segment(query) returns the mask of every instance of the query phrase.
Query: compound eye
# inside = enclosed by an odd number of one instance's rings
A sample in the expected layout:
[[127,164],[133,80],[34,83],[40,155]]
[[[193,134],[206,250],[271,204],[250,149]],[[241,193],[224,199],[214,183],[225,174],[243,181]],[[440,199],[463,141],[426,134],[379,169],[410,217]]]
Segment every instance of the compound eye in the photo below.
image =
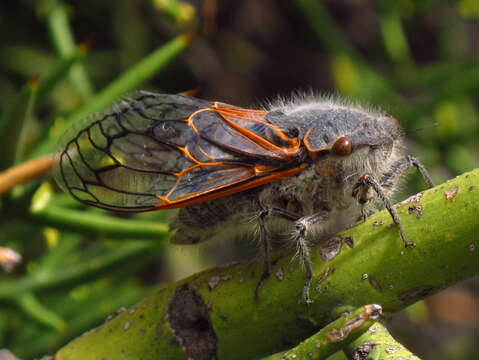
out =
[[341,156],[346,156],[351,154],[353,148],[351,140],[348,137],[344,136],[337,139],[331,149],[334,154]]

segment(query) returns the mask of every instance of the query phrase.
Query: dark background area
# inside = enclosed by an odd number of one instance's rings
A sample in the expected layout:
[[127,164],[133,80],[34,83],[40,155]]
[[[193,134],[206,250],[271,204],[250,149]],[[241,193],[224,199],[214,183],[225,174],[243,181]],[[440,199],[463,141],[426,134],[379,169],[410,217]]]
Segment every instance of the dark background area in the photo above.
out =
[[[402,122],[410,153],[423,161],[437,184],[479,165],[478,93],[479,89],[479,2],[472,0],[450,1],[428,0],[422,1],[404,0],[392,1],[235,0],[173,1],[165,8],[160,0],[101,1],[64,1],[76,42],[90,47],[83,64],[94,94],[172,37],[198,27],[198,33],[188,48],[141,88],[159,92],[176,93],[198,87],[198,97],[243,106],[258,106],[279,96],[286,97],[296,91],[313,91],[319,94],[335,94],[383,108]],[[235,243],[227,246],[215,244],[198,249],[180,249],[164,246],[141,257],[134,254],[114,266],[113,271],[34,294],[47,312],[43,315],[28,305],[28,293],[13,301],[0,298],[0,348],[8,348],[21,357],[27,358],[53,352],[69,339],[94,326],[121,305],[127,306],[142,298],[160,281],[169,281],[212,265],[237,258],[238,253],[252,253],[247,244]],[[390,329],[403,343],[425,359],[475,359],[479,332],[479,282],[474,278],[421,302],[394,316]],[[33,76],[43,76],[53,69],[59,55],[49,30],[46,9],[53,1],[4,1],[0,2],[0,103],[2,115],[10,101]],[[97,234],[79,235],[33,221],[21,211],[29,208],[12,197],[0,203],[0,245],[18,250],[23,256],[24,262],[11,273],[0,272],[0,287],[35,273],[43,258],[65,237],[74,244],[57,265],[59,269],[115,247],[118,241]],[[71,114],[88,100],[66,79],[57,84],[35,111],[27,139],[31,150],[47,136],[55,121]],[[417,174],[410,174],[398,196],[398,200],[425,188]],[[164,221],[165,214],[146,214],[140,218]]]

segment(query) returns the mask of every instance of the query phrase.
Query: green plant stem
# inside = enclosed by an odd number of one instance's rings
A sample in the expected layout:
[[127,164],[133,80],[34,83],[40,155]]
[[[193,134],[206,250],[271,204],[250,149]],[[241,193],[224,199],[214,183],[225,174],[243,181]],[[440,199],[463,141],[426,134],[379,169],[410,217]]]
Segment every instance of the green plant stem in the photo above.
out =
[[[64,258],[75,249],[77,248],[81,241],[81,236],[71,234],[67,234],[62,236],[57,245],[50,250],[41,260],[41,261],[35,269],[34,276],[40,278],[54,276],[56,271],[58,271],[58,267]],[[44,306],[32,292],[25,292],[19,296],[17,302],[20,308],[29,316],[33,319],[43,324],[53,328],[59,332],[63,332],[66,331],[68,327],[65,321],[57,314]]]
[[43,49],[33,48],[29,46],[18,44],[13,45],[11,44],[3,44],[0,49],[0,66],[2,67],[2,71],[7,72],[12,72],[24,78],[28,79],[40,75],[44,75],[46,70],[52,68],[58,60],[54,53]]
[[[43,3],[44,7],[47,11],[47,22],[51,38],[58,54],[63,58],[67,58],[72,56],[77,52],[77,48],[69,22],[68,12],[65,5],[60,0],[44,0]],[[93,95],[93,87],[88,77],[87,71],[82,63],[79,63],[72,66],[70,70],[69,75],[72,84],[84,101],[86,101]]]
[[54,329],[58,331],[64,331],[67,329],[67,325],[65,321],[51,310],[46,308],[38,299],[34,294],[29,292],[25,292],[18,298],[17,302],[20,308],[28,315],[35,320]]
[[[299,265],[291,260],[291,256],[282,256],[273,261],[272,274],[262,285],[259,300],[255,300],[254,291],[262,272],[262,264],[231,265],[202,272],[174,284],[164,285],[153,295],[137,305],[135,313],[125,313],[94,331],[74,340],[56,353],[56,360],[65,360],[114,358],[119,360],[136,358],[153,359],[160,355],[166,359],[182,359],[193,358],[206,349],[219,360],[252,359],[278,352],[311,336],[346,311],[354,310],[363,304],[380,304],[385,312],[392,313],[479,272],[479,243],[477,237],[479,229],[479,170],[475,170],[411,198],[396,207],[407,236],[418,245],[413,248],[405,248],[388,213],[383,211],[311,249],[314,276],[311,289],[312,305],[305,304],[301,297],[305,274]],[[184,341],[187,333],[189,339],[203,339],[201,345],[194,341]],[[354,247],[343,245],[353,241]]]
[[66,208],[49,204],[38,209],[32,208],[31,214],[32,218],[42,222],[42,224],[77,231],[84,231],[100,233],[112,237],[120,237],[124,238],[131,237],[144,238],[142,239],[151,238],[160,241],[165,240],[169,234],[167,225],[150,221],[144,221],[133,219],[128,219],[99,214],[91,212]]
[[419,360],[421,359],[413,354],[401,344],[393,338],[385,327],[381,323],[376,323],[353,342],[349,343],[344,349],[349,358],[354,359],[387,360],[407,359],[410,360]]
[[[345,56],[359,65],[362,77],[361,86],[362,88],[361,93],[370,92],[371,100],[380,101],[387,103],[403,104],[404,102],[400,95],[389,81],[372,67],[369,64],[351,45],[346,37],[330,15],[322,2],[314,0],[296,0],[298,8],[300,9],[313,30],[319,39],[333,56],[340,57]],[[368,91],[364,91],[364,86],[368,86]],[[355,97],[360,93],[354,93]]]
[[385,48],[390,58],[399,65],[411,68],[414,66],[411,58],[409,46],[405,32],[401,22],[400,14],[398,9],[388,9],[380,18],[380,28]]
[[311,27],[318,37],[332,53],[344,53],[353,58],[358,58],[359,55],[350,44],[347,38],[342,33],[334,21],[327,12],[323,4],[317,1],[311,0],[297,0],[298,6],[309,23]]
[[121,264],[126,260],[130,260],[135,257],[141,256],[145,256],[153,251],[157,251],[162,246],[161,242],[142,241],[138,240],[126,242],[105,254],[99,255],[81,263],[70,266],[66,268],[59,269],[55,272],[47,273],[42,272],[40,277],[33,274],[20,279],[0,281],[0,300],[6,300],[15,301],[20,296],[29,292],[35,292],[81,281],[85,281],[93,277],[98,277],[104,274],[112,268]]
[[77,250],[81,243],[82,239],[81,235],[65,232],[60,238],[60,234],[58,231],[57,235],[59,236],[55,245],[50,247],[48,251],[41,259],[35,269],[35,276],[43,277],[44,276],[49,276],[56,271],[59,265],[67,256]]
[[26,135],[26,131],[31,121],[34,107],[36,102],[38,90],[38,81],[35,79],[31,79],[16,96],[7,103],[0,126],[0,150],[2,154],[0,161],[0,169],[5,168],[19,163],[24,154]]
[[30,156],[35,157],[41,154],[51,152],[66,129],[73,124],[87,117],[93,113],[103,109],[119,97],[124,94],[137,88],[151,78],[184,50],[191,40],[193,33],[188,33],[175,38],[152,53],[118,78],[94,97],[75,113],[68,117],[62,127],[56,131],[55,135],[40,145]]
[[368,329],[378,319],[381,314],[382,308],[378,305],[366,305],[351,313],[346,313],[334,321],[323,328],[316,334],[305,340],[293,349],[262,358],[262,360],[287,360],[304,359],[315,360],[324,359],[340,350],[346,345],[358,337]]
[[44,77],[40,78],[39,86],[38,91],[38,104],[42,101],[60,81],[64,79],[65,74],[69,72],[73,66],[83,59],[86,51],[84,47],[79,47],[74,53],[65,57],[61,59],[54,65],[49,73]]

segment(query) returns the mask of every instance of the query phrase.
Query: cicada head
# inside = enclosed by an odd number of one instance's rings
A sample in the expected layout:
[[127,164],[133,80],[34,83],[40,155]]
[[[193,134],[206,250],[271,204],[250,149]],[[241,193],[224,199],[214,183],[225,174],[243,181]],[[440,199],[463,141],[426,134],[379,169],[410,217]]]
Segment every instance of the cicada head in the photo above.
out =
[[339,100],[323,99],[301,99],[273,108],[266,118],[284,129],[295,128],[307,151],[315,163],[317,171],[323,175],[335,174],[341,169],[347,169],[345,173],[368,172],[386,167],[399,158],[402,153],[402,140],[399,122],[394,118],[374,109],[365,108],[358,105]]

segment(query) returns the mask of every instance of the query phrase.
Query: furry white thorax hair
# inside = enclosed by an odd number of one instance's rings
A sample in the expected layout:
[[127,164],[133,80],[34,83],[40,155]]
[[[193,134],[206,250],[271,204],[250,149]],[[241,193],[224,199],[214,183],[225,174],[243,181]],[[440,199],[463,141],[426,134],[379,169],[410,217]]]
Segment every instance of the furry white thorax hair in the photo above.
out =
[[287,115],[300,111],[319,109],[350,109],[359,112],[361,112],[372,117],[379,118],[386,115],[382,109],[371,105],[348,99],[336,94],[321,94],[312,90],[307,91],[295,91],[289,97],[279,96],[272,100],[266,102],[263,106],[264,109],[268,111],[273,111],[280,110]]

